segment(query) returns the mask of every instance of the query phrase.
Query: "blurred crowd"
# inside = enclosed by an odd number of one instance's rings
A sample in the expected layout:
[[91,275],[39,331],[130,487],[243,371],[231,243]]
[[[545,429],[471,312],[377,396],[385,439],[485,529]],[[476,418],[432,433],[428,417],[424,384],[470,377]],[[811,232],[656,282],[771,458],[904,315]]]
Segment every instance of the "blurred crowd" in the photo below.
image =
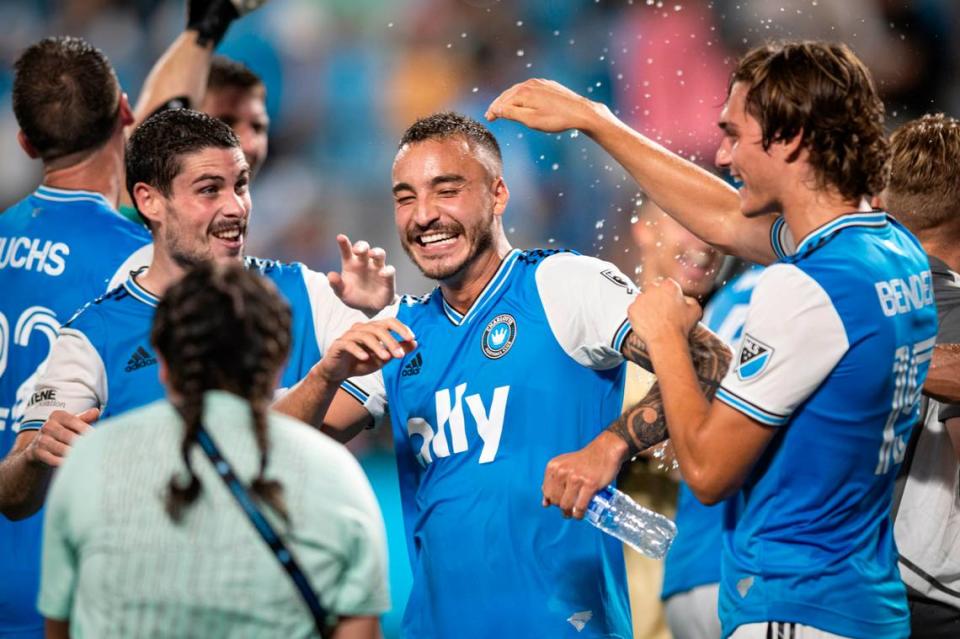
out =
[[[717,138],[715,115],[724,97],[730,59],[751,46],[773,37],[817,37],[845,41],[870,66],[885,98],[891,124],[931,111],[956,112],[960,105],[960,88],[952,82],[960,56],[956,36],[960,7],[948,0],[849,0],[841,3],[812,0],[580,0],[573,2],[523,0],[272,0],[252,18],[237,23],[217,51],[245,63],[265,80],[270,121],[270,159],[256,182],[252,252],[325,270],[338,264],[334,236],[338,231],[388,248],[403,290],[421,294],[431,286],[401,257],[390,218],[389,169],[399,133],[418,116],[449,108],[478,118],[500,90],[529,77],[548,77],[612,106],[629,124],[684,155],[710,165]],[[627,231],[642,197],[623,173],[581,135],[541,135],[500,120],[491,127],[504,146],[506,177],[514,197],[507,229],[517,246],[564,246],[614,259],[628,274],[638,268]],[[114,61],[122,84],[134,102],[147,70],[182,28],[182,2],[170,0],[53,0],[29,2],[2,0],[0,14],[5,33],[0,46],[0,95],[8,106],[0,111],[0,207],[6,207],[34,188],[39,168],[16,148],[16,126],[9,104],[12,60],[26,45],[47,34],[74,34],[94,42]]]

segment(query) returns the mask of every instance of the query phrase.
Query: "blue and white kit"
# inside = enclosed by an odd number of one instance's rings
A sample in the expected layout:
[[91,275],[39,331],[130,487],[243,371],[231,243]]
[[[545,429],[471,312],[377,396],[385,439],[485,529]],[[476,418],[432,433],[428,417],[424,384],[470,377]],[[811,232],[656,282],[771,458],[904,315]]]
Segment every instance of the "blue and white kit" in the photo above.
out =
[[617,540],[580,521],[564,519],[558,508],[543,509],[541,487],[547,462],[559,454],[580,450],[621,414],[626,365],[619,350],[630,329],[626,312],[636,293],[630,280],[609,263],[567,252],[514,250],[504,257],[498,271],[471,307],[462,314],[446,303],[439,288],[423,298],[407,298],[384,312],[411,327],[420,346],[401,361],[390,362],[381,373],[353,380],[353,391],[377,419],[388,405],[397,457],[413,585],[402,623],[405,637],[630,637],[631,629],[622,546]]
[[884,212],[847,213],[812,232],[794,250],[782,218],[773,225],[772,239],[780,260],[764,271],[753,293],[739,350],[715,398],[761,423],[778,429],[737,496],[727,501],[720,603],[724,637],[740,626],[765,621],[793,622],[851,638],[896,639],[910,634],[904,587],[898,574],[890,511],[894,480],[919,410],[920,393],[932,354],[937,327],[929,263],[917,240]]
[[[45,373],[40,377],[33,398],[25,412],[22,429],[39,428],[53,410],[61,409],[75,414],[92,407],[100,407],[102,418],[118,414],[162,398],[164,390],[159,380],[157,362],[150,341],[150,332],[158,298],[139,285],[132,274],[122,285],[89,304],[62,328]],[[333,292],[325,275],[310,270],[300,263],[291,264],[249,257],[245,259],[246,268],[256,270],[272,281],[292,308],[292,337],[291,352],[281,378],[281,388],[290,387],[303,378],[331,343],[348,330],[353,323],[366,320],[361,312],[346,307]]]
[[[61,324],[71,317],[83,304],[102,294],[134,269],[149,262],[152,248],[149,232],[123,218],[100,193],[40,186],[35,192],[0,214],[0,458],[11,450],[20,429],[20,420],[36,380],[36,373],[44,368]],[[42,514],[38,514],[14,523],[0,516],[0,625],[0,635],[43,637],[43,622],[35,608],[39,582],[39,555]]]

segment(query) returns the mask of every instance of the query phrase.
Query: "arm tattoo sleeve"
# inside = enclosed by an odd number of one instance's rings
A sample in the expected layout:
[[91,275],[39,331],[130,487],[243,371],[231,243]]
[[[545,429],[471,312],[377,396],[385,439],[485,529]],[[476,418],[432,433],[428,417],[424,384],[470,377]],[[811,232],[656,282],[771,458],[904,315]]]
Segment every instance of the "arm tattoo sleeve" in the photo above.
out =
[[[655,383],[645,397],[637,404],[627,409],[621,417],[607,428],[629,444],[631,457],[632,456],[669,438],[659,383]],[[712,399],[729,365],[731,357],[730,349],[714,334],[698,324],[691,333],[689,344],[694,367],[702,390],[708,401]],[[623,344],[622,351],[625,357],[649,371],[653,369],[644,342],[631,332]]]

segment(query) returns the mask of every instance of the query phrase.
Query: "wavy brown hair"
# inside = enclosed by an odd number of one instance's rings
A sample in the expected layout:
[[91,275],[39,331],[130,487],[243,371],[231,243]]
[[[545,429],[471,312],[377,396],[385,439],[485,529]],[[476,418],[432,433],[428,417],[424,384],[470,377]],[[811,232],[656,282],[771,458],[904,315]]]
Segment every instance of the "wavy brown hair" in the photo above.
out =
[[202,424],[204,392],[216,389],[226,390],[247,400],[250,407],[255,437],[260,454],[259,471],[251,486],[252,493],[287,518],[280,482],[265,478],[269,447],[266,414],[279,372],[289,352],[291,339],[291,315],[289,307],[269,281],[237,264],[220,265],[211,262],[198,265],[166,292],[158,306],[152,330],[152,343],[166,364],[170,388],[178,397],[174,404],[184,423],[184,434],[179,449],[189,477],[184,482],[177,473],[169,482],[165,508],[175,521],[179,521],[183,513],[198,497],[202,487],[190,461],[190,450],[197,442],[197,435]]
[[845,44],[812,41],[798,41],[765,44],[750,50],[739,62],[731,77],[728,94],[735,83],[742,82],[747,86],[746,109],[760,123],[764,150],[776,142],[789,141],[800,133],[802,146],[808,151],[818,189],[835,189],[848,200],[858,200],[863,197],[880,193],[884,185],[884,167],[888,152],[883,126],[884,109],[868,69]]
[[954,236],[960,231],[960,120],[939,113],[926,115],[902,125],[890,137],[891,148],[888,183],[883,198],[888,211],[896,217],[915,233],[946,226],[955,229]]

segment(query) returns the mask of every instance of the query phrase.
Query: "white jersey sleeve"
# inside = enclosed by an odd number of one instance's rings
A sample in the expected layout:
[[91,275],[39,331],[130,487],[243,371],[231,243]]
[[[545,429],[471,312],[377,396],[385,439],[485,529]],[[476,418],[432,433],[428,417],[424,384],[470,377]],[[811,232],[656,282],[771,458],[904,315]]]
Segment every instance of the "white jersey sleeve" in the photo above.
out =
[[107,383],[105,366],[99,354],[82,332],[68,327],[63,327],[53,347],[44,371],[40,375],[25,411],[20,427],[20,431],[39,429],[54,410],[64,410],[72,414],[77,414],[93,407],[103,408],[107,402]]
[[842,321],[826,292],[816,281],[792,264],[775,264],[764,271],[753,293],[740,344],[731,367],[716,394],[716,398],[758,422],[772,426],[784,425],[798,406],[809,397],[829,374],[849,348],[848,338]]
[[143,268],[149,266],[153,255],[153,244],[151,243],[141,247],[128,256],[128,257],[118,268],[112,277],[105,291],[110,291],[121,285],[130,277],[131,273],[138,271]]
[[301,269],[308,295],[314,320],[314,327],[318,347],[321,353],[325,353],[332,342],[345,333],[354,323],[367,321],[367,317],[360,311],[349,307],[340,300],[333,291],[325,274],[316,272],[305,267]]
[[595,369],[609,369],[624,361],[619,349],[630,330],[627,309],[636,296],[637,290],[632,281],[611,263],[594,258],[568,253],[558,253],[545,258],[539,266],[535,276],[537,288],[552,332],[566,353],[581,365]]
[[[375,426],[381,423],[385,416],[388,408],[384,381],[381,370],[368,375],[352,378],[342,383],[341,388],[362,403],[367,412],[372,416]],[[403,303],[402,299],[385,308],[370,321],[397,317],[400,304]]]

